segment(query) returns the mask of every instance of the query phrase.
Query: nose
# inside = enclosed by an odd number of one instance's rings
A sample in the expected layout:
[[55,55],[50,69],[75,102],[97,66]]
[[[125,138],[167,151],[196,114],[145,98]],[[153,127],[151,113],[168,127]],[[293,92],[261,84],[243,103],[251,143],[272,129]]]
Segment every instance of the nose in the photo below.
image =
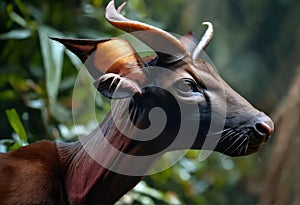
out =
[[268,138],[273,132],[274,130],[274,126],[273,122],[269,117],[262,113],[261,114],[260,116],[259,116],[257,121],[255,125],[256,132],[257,132],[262,135],[264,135]]

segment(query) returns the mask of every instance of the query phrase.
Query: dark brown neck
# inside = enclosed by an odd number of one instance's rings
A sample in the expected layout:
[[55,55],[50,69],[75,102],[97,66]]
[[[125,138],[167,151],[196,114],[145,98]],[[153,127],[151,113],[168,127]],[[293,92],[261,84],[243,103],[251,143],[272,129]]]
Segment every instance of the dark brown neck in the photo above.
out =
[[[131,189],[142,179],[142,175],[146,173],[160,156],[154,157],[147,160],[137,161],[127,156],[137,156],[146,155],[150,153],[149,149],[141,143],[126,137],[115,127],[110,113],[106,118],[97,129],[96,129],[88,136],[74,143],[58,143],[58,148],[61,159],[61,163],[65,170],[65,184],[69,200],[71,204],[93,203],[114,203],[122,196]],[[129,154],[124,156],[124,153]]]

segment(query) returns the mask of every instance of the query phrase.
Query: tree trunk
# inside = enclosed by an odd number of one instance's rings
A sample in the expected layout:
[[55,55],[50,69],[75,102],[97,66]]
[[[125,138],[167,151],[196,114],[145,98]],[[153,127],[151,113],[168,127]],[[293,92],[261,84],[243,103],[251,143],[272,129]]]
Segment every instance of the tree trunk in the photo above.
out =
[[272,153],[263,187],[259,204],[300,204],[300,162],[300,154],[299,150],[300,146],[300,104],[300,66],[299,66],[293,81],[290,86],[288,94],[284,102],[284,107],[280,106],[273,116],[275,122],[276,134]]

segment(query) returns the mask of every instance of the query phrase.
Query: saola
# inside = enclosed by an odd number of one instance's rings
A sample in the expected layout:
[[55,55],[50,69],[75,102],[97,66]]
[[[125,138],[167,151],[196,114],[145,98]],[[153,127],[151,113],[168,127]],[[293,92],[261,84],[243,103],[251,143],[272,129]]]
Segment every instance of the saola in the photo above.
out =
[[156,27],[128,19],[120,14],[125,4],[116,9],[112,0],[106,8],[106,19],[114,26],[134,36],[153,50],[155,55],[141,57],[129,41],[121,38],[115,38],[100,40],[64,39],[51,38],[60,42],[79,57],[95,80],[94,84],[97,90],[114,101],[112,110],[98,127],[86,137],[72,143],[38,142],[4,154],[0,154],[0,204],[83,204],[114,203],[127,192],[134,187],[164,153],[174,150],[189,149],[199,149],[214,150],[232,156],[241,156],[250,154],[258,151],[261,145],[266,142],[273,131],[273,123],[270,118],[253,107],[223,81],[210,64],[200,57],[212,38],[213,30],[211,23],[206,22],[208,29],[198,44],[193,35],[189,33],[178,39],[166,32]]

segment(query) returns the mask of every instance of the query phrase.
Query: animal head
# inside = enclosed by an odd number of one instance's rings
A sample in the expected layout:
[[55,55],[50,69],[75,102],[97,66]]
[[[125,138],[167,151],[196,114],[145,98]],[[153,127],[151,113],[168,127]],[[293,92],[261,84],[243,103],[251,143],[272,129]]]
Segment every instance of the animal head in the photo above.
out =
[[[213,28],[211,23],[205,22],[208,27],[199,44],[191,32],[182,37],[177,38],[163,30],[147,24],[127,19],[121,13],[125,5],[123,3],[117,10],[112,0],[108,5],[106,11],[106,19],[114,26],[129,33],[151,48],[156,53],[154,55],[143,57],[138,53],[128,40],[121,38],[114,38],[99,40],[65,39],[51,38],[60,42],[79,57],[85,64],[90,74],[95,80],[94,84],[98,91],[107,97],[116,100],[129,99],[129,105],[126,109],[129,114],[127,119],[123,117],[123,121],[130,121],[138,128],[142,130],[147,129],[151,124],[149,117],[152,109],[159,107],[164,110],[167,120],[157,138],[149,140],[150,144],[164,150],[171,144],[178,133],[183,133],[183,137],[169,150],[178,149],[211,149],[232,156],[247,155],[257,151],[262,144],[266,142],[273,131],[273,123],[270,118],[260,111],[256,109],[224,82],[210,63],[201,58],[213,35]],[[189,135],[194,135],[191,139]],[[119,107],[123,105],[119,103]]]

